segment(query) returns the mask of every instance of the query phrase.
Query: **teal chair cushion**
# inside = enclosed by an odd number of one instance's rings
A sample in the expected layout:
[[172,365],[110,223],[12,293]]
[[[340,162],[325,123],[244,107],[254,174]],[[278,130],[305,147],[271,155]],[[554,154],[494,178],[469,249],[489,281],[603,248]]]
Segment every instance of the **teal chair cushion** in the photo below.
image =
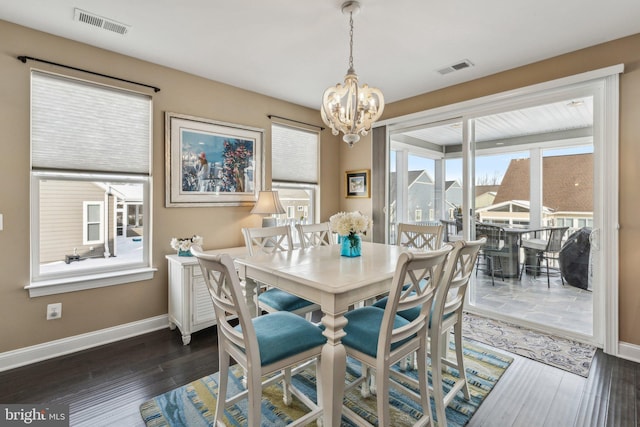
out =
[[276,310],[283,311],[293,311],[312,305],[312,302],[276,288],[272,288],[259,294],[258,301],[263,303]]
[[[372,357],[376,357],[378,343],[379,333],[384,313],[384,309],[371,306],[367,306],[345,313],[348,322],[344,330],[347,334],[341,339],[344,345],[355,349]],[[394,327],[400,327],[411,323],[404,318],[396,315],[394,323]],[[411,337],[392,345],[392,350],[411,339]]]
[[[326,343],[326,337],[323,336],[320,328],[295,314],[287,312],[276,312],[257,317],[252,320],[258,341],[261,364],[263,366],[279,361],[295,354],[303,352]],[[241,331],[241,326],[234,328]]]
[[[418,306],[409,309],[397,312],[397,314],[407,320],[412,321],[416,319],[420,313],[420,307]],[[384,297],[372,305],[379,308],[385,309],[389,297]]]

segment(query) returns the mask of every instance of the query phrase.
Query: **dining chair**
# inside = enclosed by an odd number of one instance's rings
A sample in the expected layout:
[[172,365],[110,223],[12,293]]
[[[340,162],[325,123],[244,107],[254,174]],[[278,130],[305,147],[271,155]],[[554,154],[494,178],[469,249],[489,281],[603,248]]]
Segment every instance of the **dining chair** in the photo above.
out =
[[[562,242],[564,235],[569,227],[551,227],[543,230],[547,233],[547,239],[540,239],[534,238],[521,240],[521,247],[526,251],[520,271],[519,278],[521,280],[523,271],[526,269],[536,274],[541,271],[543,261],[545,261],[548,287],[550,289],[550,270],[549,261],[557,263],[559,258],[559,253],[562,248]],[[563,287],[564,285],[564,280],[559,267],[551,267],[551,269],[556,269],[560,276]],[[536,255],[531,258],[527,256],[527,252],[532,252]],[[530,264],[533,259],[536,264]]]
[[336,243],[328,222],[324,222],[317,224],[296,224],[296,230],[297,230],[301,247],[303,248],[332,245]]
[[[451,251],[448,255],[440,281],[436,289],[429,320],[428,332],[432,379],[432,389],[436,410],[436,418],[439,427],[446,426],[446,420],[445,409],[454,398],[458,391],[462,390],[466,399],[470,399],[463,356],[462,337],[462,329],[463,307],[469,280],[475,266],[480,249],[486,242],[486,237],[473,241],[460,240],[450,243]],[[443,364],[458,370],[460,376],[445,395],[442,373]],[[398,315],[410,321],[416,318],[420,313],[419,309],[413,308],[406,310],[399,311]],[[447,351],[449,346],[451,331],[453,331],[456,357],[455,362],[447,358]],[[419,369],[422,360],[418,355],[414,367]],[[414,388],[419,386],[413,381]],[[383,306],[379,301],[376,306]]]
[[398,223],[397,241],[396,244],[400,246],[426,250],[434,250],[438,249],[442,246],[444,226],[442,225],[420,225],[416,224]]
[[[399,256],[385,308],[367,306],[350,311],[345,314],[347,321],[344,330],[346,334],[342,339],[348,356],[361,362],[361,375],[355,380],[345,386],[346,391],[360,384],[364,397],[370,394],[371,371],[376,370],[376,395],[378,426],[391,426],[389,398],[389,390],[392,382],[395,389],[402,392],[421,405],[424,416],[415,425],[432,425],[432,419],[427,376],[426,350],[429,315],[437,284],[439,284],[446,258],[452,248],[448,246],[437,250],[426,252],[403,252]],[[407,388],[400,379],[409,379],[400,372],[391,375],[392,366],[415,352],[423,363],[418,364],[418,394]],[[361,419],[357,413],[343,406],[343,414],[357,421],[359,425],[369,425],[366,421]],[[398,314],[405,310],[414,310],[418,313],[412,320],[408,320]]]
[[[465,399],[470,399],[463,354],[462,337],[463,307],[468,286],[480,250],[486,242],[485,237],[474,241],[457,241],[453,243],[453,249],[446,262],[441,281],[436,290],[429,325],[429,338],[432,381],[432,387],[436,410],[436,418],[439,427],[446,427],[446,420],[445,409],[451,402],[457,393],[462,389]],[[459,372],[458,377],[450,387],[449,391],[445,395],[442,372],[443,364],[455,369]],[[449,347],[451,330],[453,330],[456,361],[450,360],[447,356],[447,351]]]
[[[250,256],[260,252],[269,253],[284,251],[284,252],[293,250],[293,242],[291,234],[291,228],[288,226],[276,226],[272,227],[242,228],[246,246]],[[257,299],[259,310],[263,310],[269,313],[281,311],[286,311],[305,316],[307,320],[311,320],[313,312],[320,309],[319,305],[282,290],[273,287],[262,291],[259,290]]]
[[[476,239],[486,237],[486,243],[481,249],[476,264],[476,277],[479,270],[491,275],[492,286],[495,286],[495,273],[498,272],[502,281],[504,281],[502,262],[502,258],[506,256],[503,250],[505,237],[503,228],[499,226],[485,223],[476,223]],[[483,264],[479,263],[481,259],[485,260]]]
[[[191,247],[191,252],[198,260],[207,289],[213,302],[217,325],[219,361],[219,381],[213,426],[223,426],[222,418],[225,408],[243,399],[248,399],[248,426],[257,427],[261,425],[262,388],[282,380],[285,404],[290,405],[292,393],[312,411],[288,425],[295,426],[305,425],[322,415],[322,409],[290,382],[291,368],[315,360],[318,396],[321,389],[320,362],[321,350],[326,341],[320,328],[300,317],[288,312],[276,312],[253,318],[246,304],[238,276],[231,257],[227,254],[206,254],[201,247],[196,245]],[[231,397],[227,397],[230,358],[234,359],[246,372],[246,389]],[[267,380],[261,381],[264,376],[268,376]]]
[[[435,250],[442,247],[444,232],[444,227],[442,224],[438,225],[423,225],[403,223],[399,223],[397,235],[396,244],[404,247],[425,250]],[[410,356],[406,361],[403,361],[401,365],[403,369],[407,369],[407,363],[415,364],[414,356]]]

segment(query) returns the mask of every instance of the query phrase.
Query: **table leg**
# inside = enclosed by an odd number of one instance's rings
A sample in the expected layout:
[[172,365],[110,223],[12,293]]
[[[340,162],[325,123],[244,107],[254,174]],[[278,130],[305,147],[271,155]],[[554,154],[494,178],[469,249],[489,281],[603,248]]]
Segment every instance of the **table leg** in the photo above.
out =
[[252,279],[248,277],[245,277],[244,284],[244,293],[246,301],[249,311],[253,317],[257,317],[259,315],[256,303],[256,295],[257,283]]
[[326,327],[323,333],[327,338],[327,342],[322,349],[321,360],[322,390],[320,390],[324,412],[323,419],[323,427],[338,427],[341,425],[342,405],[343,400],[346,371],[346,351],[340,339],[346,334],[343,329],[348,322],[342,313],[335,315],[325,313],[322,319],[322,324]]

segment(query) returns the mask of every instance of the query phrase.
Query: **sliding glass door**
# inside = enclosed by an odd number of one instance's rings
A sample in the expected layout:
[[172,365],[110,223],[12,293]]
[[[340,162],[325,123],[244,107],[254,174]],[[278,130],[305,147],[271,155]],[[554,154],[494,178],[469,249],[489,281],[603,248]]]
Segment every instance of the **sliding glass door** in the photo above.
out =
[[[393,243],[398,222],[445,225],[445,240],[476,237],[475,224],[480,223],[499,225],[504,231],[501,275],[492,283],[491,277],[481,272],[475,277],[468,293],[467,310],[599,343],[598,326],[603,293],[600,289],[596,248],[590,245],[590,232],[601,227],[598,206],[602,204],[603,195],[593,183],[603,179],[602,170],[595,167],[602,142],[595,131],[599,125],[597,87],[587,86],[551,92],[530,99],[524,98],[506,104],[484,105],[482,109],[462,111],[459,117],[434,116],[431,121],[392,126],[389,133],[388,241]],[[544,259],[539,252],[523,249],[523,242],[528,239],[547,240],[550,228],[564,227],[561,250]],[[545,268],[549,261],[549,281]],[[579,237],[581,247],[575,246]]]

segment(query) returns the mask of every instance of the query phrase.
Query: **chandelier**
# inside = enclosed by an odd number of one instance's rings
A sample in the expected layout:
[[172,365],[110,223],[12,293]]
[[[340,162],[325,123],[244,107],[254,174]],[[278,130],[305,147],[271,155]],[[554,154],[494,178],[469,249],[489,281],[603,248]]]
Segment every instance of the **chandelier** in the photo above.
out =
[[335,86],[327,89],[324,93],[322,101],[321,114],[324,123],[331,128],[333,135],[338,135],[341,131],[344,135],[343,140],[351,147],[360,140],[360,135],[365,136],[370,130],[372,125],[382,114],[384,107],[384,100],[381,91],[376,88],[370,88],[366,83],[362,87],[358,87],[358,79],[353,66],[353,13],[358,14],[361,5],[356,1],[347,1],[342,6],[343,15],[349,13],[350,34],[350,43],[349,66],[343,85],[339,83]]

